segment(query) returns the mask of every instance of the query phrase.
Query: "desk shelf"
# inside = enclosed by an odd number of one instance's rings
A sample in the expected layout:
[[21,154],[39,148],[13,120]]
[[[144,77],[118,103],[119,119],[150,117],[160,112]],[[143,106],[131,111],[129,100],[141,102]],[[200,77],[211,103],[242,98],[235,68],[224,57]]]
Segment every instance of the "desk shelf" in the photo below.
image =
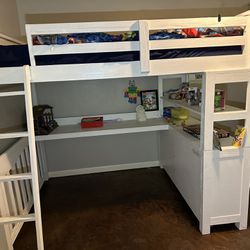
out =
[[166,96],[162,96],[161,98],[165,101],[169,103],[171,105],[184,108],[196,114],[200,115],[201,113],[201,109],[199,105],[190,105],[184,100],[174,100],[170,99]]
[[135,120],[121,121],[104,121],[104,126],[102,127],[94,128],[82,129],[79,124],[60,126],[53,131],[48,135],[44,135],[36,136],[36,141],[54,140],[71,138],[86,137],[99,136],[108,135],[112,135],[132,133],[149,132],[155,131],[168,130],[170,125],[166,122],[164,118],[153,118],[148,120],[144,122],[139,122]]

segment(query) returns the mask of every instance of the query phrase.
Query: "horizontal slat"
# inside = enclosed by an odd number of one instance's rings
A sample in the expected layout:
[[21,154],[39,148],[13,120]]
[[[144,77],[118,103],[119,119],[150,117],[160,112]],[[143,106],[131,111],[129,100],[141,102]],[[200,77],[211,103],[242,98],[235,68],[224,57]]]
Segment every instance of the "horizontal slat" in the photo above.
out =
[[151,132],[164,130],[168,130],[169,126],[167,125],[158,125],[160,126],[146,127],[138,128],[118,129],[111,131],[112,130],[100,131],[95,131],[87,133],[85,132],[77,132],[69,133],[59,134],[40,136],[36,137],[36,141],[56,140],[61,139],[79,138],[84,137],[92,137],[97,136],[112,135],[125,134],[132,133]]
[[237,120],[245,119],[249,118],[246,116],[248,115],[247,111],[232,111],[230,112],[222,112],[214,113],[213,118],[213,119],[215,122],[218,121]]
[[88,128],[82,129],[79,124],[75,125],[61,126],[54,130],[51,134],[42,136],[37,136],[36,139],[37,141],[48,140],[65,139],[70,138],[87,137],[100,136],[109,135],[126,134],[130,133],[149,132],[155,131],[168,130],[169,126],[165,120],[161,118],[156,118],[154,119],[149,119],[144,122],[138,122],[135,120],[124,121],[118,122],[104,122],[103,127],[87,129]]
[[206,71],[223,70],[233,70],[243,68],[247,68],[245,55],[228,55],[226,56],[193,57],[185,58],[168,59],[150,60],[150,73],[141,73],[140,65],[139,61],[114,63],[98,63],[86,64],[64,65],[32,66],[31,68],[32,82],[40,82],[76,80],[104,79],[115,78],[149,76],[160,75],[173,74],[189,73]]
[[0,220],[0,224],[9,224],[13,223],[26,222],[30,222],[35,221],[35,215],[33,214],[29,214],[27,215],[14,216],[10,217],[1,217]]
[[39,66],[31,67],[31,73],[33,82],[41,82],[56,81],[79,80],[97,79],[120,78],[133,76],[134,77],[143,75],[140,71],[140,65],[138,60],[133,62],[108,63],[77,64],[67,65],[57,65]]
[[233,83],[248,82],[250,79],[250,71],[242,69],[243,70],[238,70],[234,69],[234,70],[221,71],[213,72],[213,77],[212,79],[213,83],[218,84],[229,83]]
[[33,46],[32,48],[33,54],[34,56],[39,55],[44,55],[65,54],[70,54],[87,53],[108,52],[130,51],[138,51],[139,49],[139,42],[135,41],[133,42],[129,42],[123,41],[125,42],[117,42],[95,43],[91,43],[75,44],[53,45],[41,45]]
[[228,223],[232,223],[239,222],[240,220],[241,215],[239,214],[233,214],[231,215],[222,216],[212,217],[210,219],[210,224],[213,225],[224,224]]
[[4,176],[0,176],[0,182],[5,182],[19,180],[27,180],[32,179],[32,174],[30,173],[26,173],[24,174],[16,174]]
[[60,24],[62,23],[46,24],[30,24],[26,25],[27,33],[32,35],[41,34],[39,35],[46,34],[57,34],[78,33],[86,33],[99,32],[132,31],[137,31],[138,29],[138,21],[115,21],[107,22],[95,22],[73,23],[66,23]]
[[11,84],[23,83],[24,81],[24,74],[23,67],[3,67],[5,68],[0,68],[0,85]]
[[193,73],[207,71],[225,70],[227,71],[245,68],[247,69],[246,60],[245,55],[227,55],[225,56],[217,56],[197,57],[179,58],[173,59],[169,59],[151,60],[151,69],[150,73],[156,75],[161,75],[166,74],[166,70],[170,74],[180,74]]
[[201,107],[198,105],[189,105],[186,101],[180,100],[174,100],[170,99],[166,96],[162,96],[161,99],[165,100],[165,101],[174,106],[181,107],[182,107],[192,112],[193,113],[200,115],[201,113]]
[[11,133],[0,133],[0,139],[4,139],[17,138],[26,137],[28,136],[28,132],[15,132]]
[[223,17],[221,21],[222,22],[218,22],[218,18],[217,17],[199,18],[195,18],[175,19],[166,19],[152,20],[148,21],[150,30],[172,29],[187,28],[208,27],[223,27],[242,26],[246,26],[247,22],[247,18],[245,17],[239,16],[237,17]]
[[150,50],[165,49],[189,48],[210,47],[226,46],[237,45],[243,45],[247,42],[246,41],[244,36],[237,36],[233,37],[216,37],[196,38],[177,39],[163,40],[157,40],[151,41],[149,42],[150,46]]
[[11,92],[2,92],[0,93],[0,97],[4,97],[15,96],[25,95],[25,92],[23,91],[13,91]]

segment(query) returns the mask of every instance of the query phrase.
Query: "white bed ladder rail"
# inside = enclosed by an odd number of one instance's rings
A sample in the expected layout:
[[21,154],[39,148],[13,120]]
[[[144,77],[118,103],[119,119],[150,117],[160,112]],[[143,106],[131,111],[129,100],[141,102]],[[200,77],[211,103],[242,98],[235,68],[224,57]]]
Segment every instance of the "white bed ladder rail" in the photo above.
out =
[[[0,176],[0,185],[6,182],[8,183],[19,180],[31,180],[33,193],[34,209],[34,213],[32,214],[12,216],[0,217],[0,232],[4,225],[6,225],[14,223],[35,221],[36,228],[37,244],[37,250],[43,250],[44,248],[43,237],[42,224],[40,203],[39,182],[39,177],[37,160],[36,149],[34,128],[33,117],[33,110],[31,92],[31,88],[30,71],[29,66],[24,66],[24,82],[25,104],[27,124],[27,132],[17,133],[13,133],[1,134],[0,139],[22,137],[28,137],[30,164],[31,173],[21,174],[13,174],[5,176]],[[6,250],[13,249],[13,245],[2,237],[1,235],[0,239],[0,243],[1,249]]]

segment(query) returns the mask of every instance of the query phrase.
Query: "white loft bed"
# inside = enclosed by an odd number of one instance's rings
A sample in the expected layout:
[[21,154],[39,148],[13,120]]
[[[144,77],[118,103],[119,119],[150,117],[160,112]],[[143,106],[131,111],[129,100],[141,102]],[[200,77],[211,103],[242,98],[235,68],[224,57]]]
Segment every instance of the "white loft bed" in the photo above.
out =
[[[159,95],[162,95],[163,80],[175,75],[198,72],[203,73],[203,100],[201,116],[201,141],[197,142],[181,132],[172,128],[162,120],[161,115],[163,101],[160,101],[160,111],[151,113],[152,115],[147,123],[138,125],[134,120],[135,114],[104,115],[104,119],[123,118],[125,122],[90,131],[74,130],[79,118],[65,118],[59,120],[60,127],[47,136],[37,136],[38,141],[82,137],[100,136],[105,135],[154,131],[159,131],[161,141],[160,146],[160,164],[168,173],[199,221],[202,234],[210,234],[210,226],[219,224],[236,223],[240,230],[247,227],[248,190],[250,173],[248,164],[249,138],[247,137],[245,148],[238,150],[231,150],[221,153],[214,151],[211,138],[213,127],[213,121],[232,119],[245,119],[247,130],[250,129],[248,119],[250,107],[247,100],[246,109],[231,113],[230,109],[222,114],[213,114],[213,90],[216,83],[238,82],[243,81],[249,82],[249,40],[248,36],[249,28],[249,18],[245,16],[238,17],[226,17],[220,22],[215,18],[128,21],[120,22],[104,22],[61,24],[27,25],[26,30],[31,64],[29,68],[30,76],[24,76],[22,67],[8,68],[0,68],[1,82],[12,83],[23,81],[30,83],[35,83],[79,80],[102,79],[132,77],[159,76]],[[119,32],[122,31],[139,31],[139,41],[125,42],[73,44],[61,45],[33,45],[32,36],[39,35],[96,32]],[[54,65],[36,65],[35,56],[90,53],[117,52],[122,51],[139,51],[140,57],[139,61],[126,62]],[[195,38],[172,40],[149,41],[149,33],[154,30],[205,27],[231,27],[239,26],[244,28],[244,36]],[[202,57],[150,60],[150,50],[228,46],[236,45],[243,46],[242,54]],[[183,161],[177,154],[178,147],[183,149],[184,155]],[[215,165],[220,168],[220,175],[214,170]],[[173,140],[173,147],[169,147],[168,140]],[[182,172],[181,166],[186,164],[188,165]],[[182,145],[174,139],[182,139]],[[36,104],[35,90],[32,95]],[[231,173],[225,168],[229,164]],[[230,159],[237,160],[230,163]],[[222,197],[224,203],[220,204]],[[231,192],[233,188],[236,192]]]
[[[48,82],[74,80],[82,80],[114,78],[135,77],[168,75],[216,70],[227,70],[248,67],[247,17],[224,17],[220,23],[217,18],[174,19],[166,20],[153,20],[131,21],[81,23],[51,24],[26,25],[26,31],[31,64],[31,74],[32,82]],[[139,41],[91,43],[56,45],[33,45],[32,37],[36,35],[40,35],[101,32],[122,32],[139,31]],[[73,54],[92,53],[121,52],[126,51],[139,51],[140,57],[140,61],[124,62],[71,64],[61,65],[37,65],[35,57],[40,56],[47,56]],[[136,123],[132,124],[130,123],[122,125],[114,124],[112,130],[108,127],[96,132],[80,131],[76,126],[79,122],[79,117],[67,119],[58,119],[59,125],[69,125],[61,128],[46,137],[37,137],[38,141],[54,139],[60,139],[87,136],[125,133],[143,131],[161,130],[168,129],[168,125],[162,126],[162,121],[153,121],[154,128],[153,129],[150,122],[143,128],[132,130],[131,126],[138,127]],[[244,28],[243,36],[196,38],[181,39],[159,40],[149,40],[149,34],[156,30],[193,28],[204,27],[231,27],[234,26]],[[150,50],[154,50],[209,47],[210,48],[222,46],[235,46],[237,45],[243,46],[242,54],[238,55],[213,56],[164,59],[154,60],[150,60]],[[113,115],[105,114],[103,119],[115,119],[120,118],[124,120],[135,120],[135,114],[119,114]],[[153,112],[149,114],[149,118],[160,118],[160,112]]]

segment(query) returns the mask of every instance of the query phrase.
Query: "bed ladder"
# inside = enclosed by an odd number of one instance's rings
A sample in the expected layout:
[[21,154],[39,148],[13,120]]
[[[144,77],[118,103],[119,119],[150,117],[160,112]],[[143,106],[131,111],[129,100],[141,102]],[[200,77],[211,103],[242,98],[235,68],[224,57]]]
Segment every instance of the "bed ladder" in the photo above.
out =
[[[17,96],[24,95],[25,99],[25,105],[27,125],[27,131],[23,132],[1,133],[0,135],[0,139],[18,138],[27,137],[28,139],[30,161],[30,165],[31,173],[19,174],[13,174],[4,176],[0,176],[0,183],[24,180],[31,180],[34,206],[34,212],[26,215],[13,216],[9,217],[0,217],[0,227],[8,224],[24,222],[29,222],[34,221],[36,226],[37,248],[39,250],[43,250],[44,248],[43,237],[42,224],[40,202],[39,183],[38,168],[37,159],[35,138],[33,118],[33,112],[31,91],[31,87],[30,70],[29,66],[24,66],[24,91],[2,92],[0,93],[0,97]],[[0,250],[8,250],[13,249],[13,245],[9,242],[0,237]],[[11,82],[7,83],[0,83],[1,84],[11,84]]]

